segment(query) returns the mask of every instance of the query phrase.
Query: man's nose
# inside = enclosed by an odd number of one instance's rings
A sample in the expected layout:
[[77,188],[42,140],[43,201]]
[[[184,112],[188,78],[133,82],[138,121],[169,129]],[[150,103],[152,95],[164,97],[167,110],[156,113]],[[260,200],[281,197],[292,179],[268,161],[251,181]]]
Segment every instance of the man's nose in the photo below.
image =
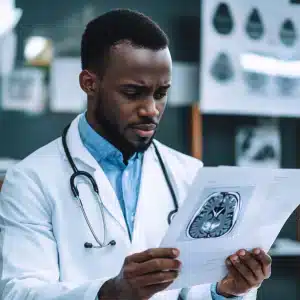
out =
[[153,118],[159,116],[159,111],[156,106],[157,104],[155,100],[156,99],[150,98],[143,100],[143,101],[140,107],[139,112],[140,117],[149,117]]

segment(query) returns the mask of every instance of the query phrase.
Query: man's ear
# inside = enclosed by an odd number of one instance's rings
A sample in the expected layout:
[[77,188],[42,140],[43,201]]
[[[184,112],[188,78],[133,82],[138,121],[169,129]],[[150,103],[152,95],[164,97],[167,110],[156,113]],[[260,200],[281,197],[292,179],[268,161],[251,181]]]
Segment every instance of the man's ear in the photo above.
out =
[[96,92],[96,84],[97,78],[96,74],[93,73],[87,70],[82,70],[79,76],[79,81],[81,89],[89,96],[94,96]]

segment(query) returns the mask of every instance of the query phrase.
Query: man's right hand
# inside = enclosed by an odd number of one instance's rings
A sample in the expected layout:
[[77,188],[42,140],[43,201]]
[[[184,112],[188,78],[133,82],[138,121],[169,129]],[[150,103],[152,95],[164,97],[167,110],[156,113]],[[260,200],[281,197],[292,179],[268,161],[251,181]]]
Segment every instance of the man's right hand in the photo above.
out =
[[99,299],[104,300],[112,299],[133,300],[143,300],[151,298],[155,294],[165,289],[177,278],[181,264],[177,258],[180,252],[176,249],[168,248],[157,248],[153,249],[150,249],[143,252],[134,254],[126,257],[122,268],[118,276],[105,282],[101,288],[98,295]]

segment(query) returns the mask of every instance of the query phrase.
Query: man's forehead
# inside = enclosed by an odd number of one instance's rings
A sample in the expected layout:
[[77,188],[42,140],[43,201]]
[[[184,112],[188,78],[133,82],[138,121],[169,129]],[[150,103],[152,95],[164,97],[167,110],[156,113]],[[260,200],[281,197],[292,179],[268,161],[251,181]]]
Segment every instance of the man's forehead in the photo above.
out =
[[167,68],[171,68],[172,62],[170,53],[168,48],[161,49],[157,50],[154,50],[146,48],[138,47],[134,45],[128,41],[123,42],[113,46],[110,51],[110,62],[116,66],[121,64],[123,68],[138,67],[148,67]]

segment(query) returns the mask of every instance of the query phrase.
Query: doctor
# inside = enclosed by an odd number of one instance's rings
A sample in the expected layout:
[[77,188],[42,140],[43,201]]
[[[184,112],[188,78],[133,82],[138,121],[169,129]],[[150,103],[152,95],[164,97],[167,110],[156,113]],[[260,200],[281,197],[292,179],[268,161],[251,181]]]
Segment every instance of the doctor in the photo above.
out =
[[81,50],[82,68],[80,83],[88,98],[87,112],[77,117],[59,138],[35,152],[8,171],[1,194],[0,208],[1,244],[1,300],[18,300],[33,299],[37,300],[112,299],[193,299],[207,300],[232,299],[256,299],[256,289],[270,274],[271,258],[259,249],[250,253],[242,249],[227,259],[228,276],[218,283],[193,287],[187,290],[164,291],[180,273],[180,254],[177,249],[159,249],[159,244],[168,228],[171,214],[181,204],[196,173],[202,165],[200,161],[177,152],[153,139],[167,102],[167,92],[171,83],[171,58],[166,35],[153,21],[141,14],[127,10],[114,10],[99,17],[88,24],[82,38]]

